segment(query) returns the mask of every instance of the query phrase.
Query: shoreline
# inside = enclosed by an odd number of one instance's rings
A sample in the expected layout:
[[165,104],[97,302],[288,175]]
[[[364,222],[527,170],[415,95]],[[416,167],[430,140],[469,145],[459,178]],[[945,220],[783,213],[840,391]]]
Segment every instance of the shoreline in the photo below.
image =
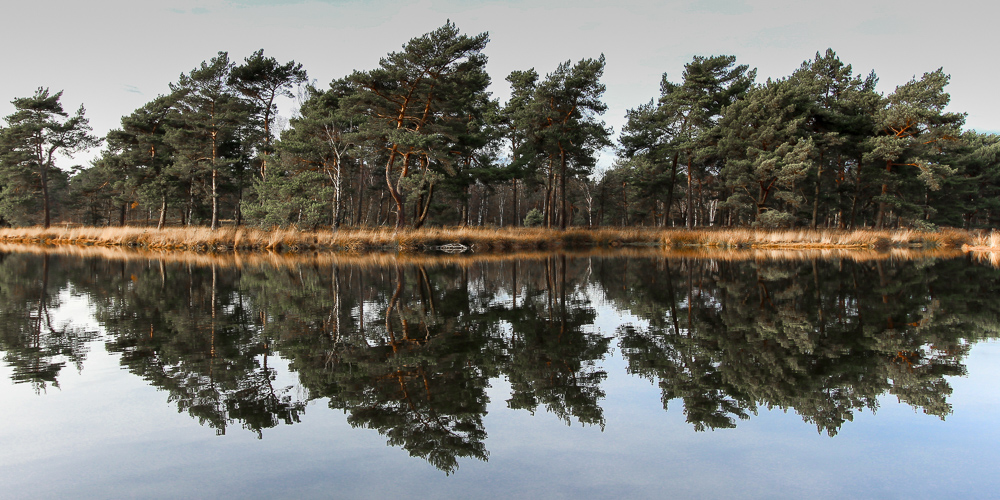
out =
[[379,267],[406,266],[456,266],[465,267],[487,263],[549,259],[557,255],[564,255],[570,258],[634,258],[711,260],[728,262],[745,261],[765,262],[840,259],[857,262],[904,261],[931,258],[946,259],[961,258],[968,254],[959,249],[939,249],[903,248],[882,250],[853,248],[799,249],[761,249],[757,248],[727,249],[708,247],[667,248],[648,246],[554,250],[537,250],[451,254],[380,252],[315,252],[281,253],[271,251],[243,253],[238,251],[221,253],[180,250],[151,250],[136,248],[95,246],[19,244],[0,242],[0,253],[26,253],[49,256],[59,256],[117,261],[141,261],[190,264],[198,266],[216,266],[226,268],[251,268],[260,266],[293,267],[302,265]]
[[626,247],[693,248],[784,250],[865,249],[885,250],[902,248],[959,249],[965,252],[1000,252],[1000,234],[948,229],[928,233],[913,230],[757,229],[702,229],[618,228],[614,227],[557,229],[529,228],[425,228],[416,230],[366,229],[341,229],[337,231],[303,231],[292,229],[221,228],[215,231],[203,227],[159,229],[126,225],[125,227],[26,228],[0,228],[0,243],[52,246],[98,246],[160,251],[177,251],[223,253],[292,253],[315,252],[350,253],[460,253],[464,252],[487,253]]

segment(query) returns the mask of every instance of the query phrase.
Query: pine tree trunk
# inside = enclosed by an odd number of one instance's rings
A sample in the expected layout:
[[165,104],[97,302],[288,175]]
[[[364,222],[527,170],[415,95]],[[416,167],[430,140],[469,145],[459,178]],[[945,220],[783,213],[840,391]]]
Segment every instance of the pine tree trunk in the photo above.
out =
[[691,165],[692,163],[690,154],[688,154],[687,171],[687,221],[686,226],[689,230],[693,228],[693,211],[692,198],[693,194]]
[[560,195],[561,199],[560,218],[560,229],[565,230],[568,224],[567,215],[566,188],[566,183],[567,163],[565,151],[560,148]]
[[[876,229],[883,229],[887,203],[883,200],[879,201],[879,206],[876,221]],[[882,184],[881,191],[881,195],[884,199],[888,191],[888,186],[887,181]],[[892,164],[891,161],[887,161],[886,170],[887,174],[891,173],[891,168]]]
[[[386,179],[389,192],[397,209],[397,214],[395,226],[397,230],[405,228],[406,216],[404,208],[404,201],[396,186],[393,182],[391,177],[393,168],[398,154],[395,150],[393,150],[387,163],[386,168]],[[400,175],[400,179],[406,175],[407,171],[408,155],[404,155],[404,162],[403,171]]]
[[548,164],[548,172],[546,182],[544,203],[545,227],[547,228],[551,228],[553,220],[552,211],[552,205],[554,177],[554,171],[551,158],[550,157]]
[[43,214],[44,212],[43,227],[46,229],[50,228],[51,223],[50,210],[50,198],[47,180],[47,169],[44,163],[40,163],[39,170],[41,183],[43,202]]
[[678,167],[679,157],[679,153],[675,152],[674,157],[672,162],[671,173],[670,186],[667,192],[667,198],[664,216],[664,227],[670,225],[670,213],[672,206]]
[[161,205],[159,213],[159,216],[157,228],[158,230],[162,230],[165,224],[166,217],[167,201],[166,194],[161,195]]
[[[820,194],[821,190],[821,184],[822,164],[818,167],[814,192],[814,200],[812,210],[811,229],[817,229],[817,224]],[[820,160],[822,163],[822,154]]]
[[514,212],[513,221],[513,226],[517,227],[521,225],[520,216],[519,205],[517,183],[517,179],[512,179],[512,184],[513,200],[512,207]]
[[218,184],[218,171],[213,164],[212,175],[212,207],[211,230],[215,231],[218,227],[218,190],[217,192]]

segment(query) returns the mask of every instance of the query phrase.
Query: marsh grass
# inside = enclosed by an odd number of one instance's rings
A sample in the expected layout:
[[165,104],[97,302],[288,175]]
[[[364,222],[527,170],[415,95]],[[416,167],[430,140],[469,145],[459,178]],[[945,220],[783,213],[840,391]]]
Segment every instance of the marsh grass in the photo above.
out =
[[626,228],[576,229],[564,231],[527,228],[501,229],[479,228],[431,228],[416,230],[368,229],[346,229],[334,232],[324,231],[313,232],[290,229],[277,229],[269,231],[252,228],[223,228],[213,231],[207,228],[167,228],[162,230],[140,227],[96,228],[92,227],[66,228],[55,227],[48,229],[30,227],[0,229],[0,241],[16,243],[63,244],[90,246],[110,246],[155,249],[209,251],[311,251],[324,250],[347,251],[391,251],[414,252],[432,250],[443,245],[457,243],[476,250],[511,250],[577,248],[599,246],[617,246],[640,243],[649,244],[659,243],[657,232]]
[[996,251],[1000,251],[1000,231],[995,231],[995,230],[988,233],[985,233],[974,235],[971,239],[964,247],[973,250]]
[[98,246],[18,244],[0,243],[0,253],[24,253],[129,262],[138,261],[188,264],[201,267],[214,266],[222,268],[251,268],[265,266],[288,268],[298,266],[346,266],[362,268],[383,268],[397,266],[423,266],[427,267],[450,266],[466,267],[479,264],[509,261],[538,261],[562,255],[572,258],[636,258],[678,260],[707,260],[731,262],[767,262],[840,259],[857,262],[902,261],[932,258],[958,258],[964,253],[957,249],[938,249],[934,250],[903,248],[880,251],[872,249],[775,249],[691,247],[683,248],[670,248],[647,246],[614,248],[598,247],[558,250],[525,250],[519,251],[454,254],[380,252],[299,252],[283,253],[271,251],[247,252],[214,252]]
[[970,241],[962,246],[963,251],[969,252],[975,260],[1000,269],[1000,231],[993,230],[992,232],[978,234],[973,236]]
[[882,249],[915,247],[930,248],[959,248],[963,244],[971,240],[971,235],[966,231],[947,229],[936,232],[924,232],[913,230],[853,230],[849,231],[837,230],[762,230],[747,228],[736,229],[674,230],[664,232],[664,244],[672,247],[695,246],[730,248],[857,248]]
[[369,229],[344,229],[337,231],[302,231],[291,229],[222,228],[215,231],[203,227],[154,229],[143,227],[55,227],[49,228],[0,228],[0,242],[140,248],[152,250],[184,250],[206,252],[258,251],[289,252],[329,251],[348,252],[388,251],[409,253],[435,251],[443,245],[460,244],[479,252],[500,252],[632,246],[658,246],[670,248],[702,247],[724,249],[816,249],[833,248],[886,250],[892,248],[959,248],[965,245],[979,245],[981,240],[993,248],[1000,248],[1000,238],[995,233],[986,237],[959,230],[924,232],[912,230],[857,230],[853,231],[819,230],[698,229],[692,230],[641,228],[572,228],[564,231],[540,228],[426,228],[417,230]]

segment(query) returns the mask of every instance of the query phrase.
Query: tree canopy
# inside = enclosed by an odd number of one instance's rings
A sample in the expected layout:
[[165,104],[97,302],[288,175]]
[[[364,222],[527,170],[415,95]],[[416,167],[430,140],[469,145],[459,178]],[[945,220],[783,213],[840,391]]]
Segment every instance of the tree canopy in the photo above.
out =
[[[223,51],[178,78],[166,91],[122,119],[121,127],[106,134],[106,147],[90,165],[67,165],[64,158],[97,145],[81,108],[71,117],[59,103],[61,95],[40,87],[34,96],[13,100],[16,109],[0,132],[0,224],[23,225],[64,222],[100,225],[130,224],[285,227],[322,228],[445,225],[512,226],[527,223],[562,228],[579,225],[812,227],[903,227],[932,230],[939,226],[994,227],[998,225],[996,136],[963,129],[965,114],[949,109],[948,74],[941,68],[916,77],[887,94],[878,92],[876,72],[860,76],[830,48],[816,53],[788,75],[757,81],[757,71],[730,55],[693,56],[676,80],[662,74],[659,95],[629,110],[618,140],[603,120],[605,55],[560,63],[548,72],[534,68],[512,71],[506,78],[511,96],[503,103],[491,95],[487,59],[488,33],[465,34],[451,22],[410,40],[369,69],[353,71],[321,86],[308,81],[304,66],[294,61],[280,62],[259,50],[236,63]],[[280,116],[278,105],[294,100],[294,108]]]

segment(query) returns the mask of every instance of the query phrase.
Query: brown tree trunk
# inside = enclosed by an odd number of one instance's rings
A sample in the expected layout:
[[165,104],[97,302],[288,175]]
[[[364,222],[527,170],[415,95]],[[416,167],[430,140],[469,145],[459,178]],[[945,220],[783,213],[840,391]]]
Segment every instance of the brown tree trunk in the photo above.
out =
[[50,208],[50,199],[47,180],[47,169],[44,164],[40,164],[39,169],[43,199],[43,212],[44,216],[43,223],[43,227],[46,229],[50,228],[51,223]]
[[166,217],[167,201],[166,194],[161,195],[161,205],[159,213],[159,216],[157,228],[158,230],[162,230],[165,224]]
[[[390,154],[386,167],[386,178],[388,189],[397,209],[397,215],[395,227],[398,230],[404,228],[406,223],[405,218],[404,201],[397,187],[398,186],[392,182],[391,173],[398,155],[397,151],[394,149]],[[407,174],[407,160],[405,157],[403,171],[400,175],[400,180]]]
[[687,188],[687,218],[686,227],[689,229],[693,228],[693,210],[692,197],[693,193],[692,176],[692,170],[691,172],[692,163],[690,154],[688,154],[687,169],[687,179],[688,183]]
[[[876,229],[883,229],[885,214],[887,203],[883,200],[879,202],[879,207],[876,219]],[[882,198],[888,193],[888,186],[887,181],[882,183],[881,192]],[[886,169],[887,175],[891,173],[891,169],[892,165],[891,161],[887,161]]]
[[823,161],[823,155],[821,152],[819,164],[817,168],[816,181],[814,192],[814,197],[812,215],[810,228],[814,230],[817,229],[818,212],[819,206],[819,201],[821,190],[821,180]]
[[565,151],[560,148],[560,195],[561,199],[560,216],[560,229],[565,230],[568,224],[566,194],[566,182],[567,164]]

